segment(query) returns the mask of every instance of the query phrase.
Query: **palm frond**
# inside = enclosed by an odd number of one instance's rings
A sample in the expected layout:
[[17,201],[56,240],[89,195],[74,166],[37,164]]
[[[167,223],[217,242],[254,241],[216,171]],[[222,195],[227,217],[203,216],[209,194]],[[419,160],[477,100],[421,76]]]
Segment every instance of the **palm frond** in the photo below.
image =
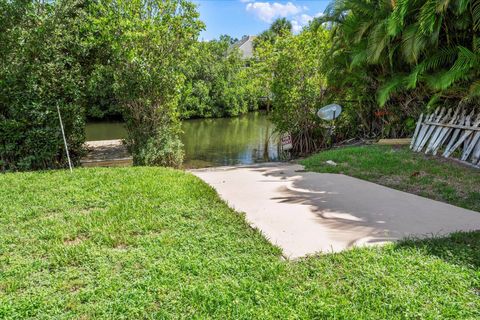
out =
[[369,59],[367,60],[371,63],[377,63],[380,57],[384,51],[387,47],[390,37],[387,31],[387,26],[388,20],[383,20],[373,27],[372,31],[369,36],[368,43]]
[[471,84],[469,88],[469,95],[473,97],[477,97],[480,96],[480,80],[477,80]]
[[441,13],[446,12],[447,9],[450,4],[450,0],[437,0],[436,7],[436,11],[437,13]]
[[402,44],[402,53],[406,60],[410,63],[415,63],[418,59],[421,52],[425,47],[426,43],[425,38],[419,31],[419,27],[417,24],[413,24],[408,26],[403,33]]
[[350,69],[352,69],[357,66],[360,66],[364,64],[368,61],[368,54],[367,50],[361,50],[356,52],[351,55],[351,59]]
[[363,39],[365,34],[370,27],[372,26],[373,22],[374,21],[366,21],[362,23],[357,27],[357,31],[355,34],[354,42],[357,43],[358,43]]
[[447,47],[440,49],[434,54],[426,58],[420,63],[415,66],[410,74],[405,78],[405,84],[407,88],[412,89],[416,87],[417,83],[422,76],[428,71],[437,70],[443,67],[451,65],[454,62],[458,55],[458,48],[454,47]]
[[404,21],[411,3],[409,0],[398,0],[395,5],[394,9],[388,20],[388,31],[389,35],[394,36],[398,35],[401,31],[404,25]]
[[411,89],[415,88],[422,72],[423,72],[423,65],[417,65],[419,66],[415,67],[413,71],[405,78],[405,82],[406,88]]
[[431,96],[427,104],[427,109],[430,110],[435,109],[435,108],[441,100],[441,95],[437,93]]
[[480,30],[480,0],[472,0],[472,6],[471,4],[472,9],[472,13],[473,25],[475,31],[476,31]]
[[392,94],[403,88],[404,84],[404,75],[396,75],[387,81],[378,89],[377,94],[377,102],[378,102],[380,106],[384,106],[386,103],[390,98]]
[[435,23],[437,15],[437,0],[426,0],[426,1],[421,8],[418,16],[419,24],[419,31],[424,34],[428,34],[432,33]]
[[473,40],[473,44],[472,46],[474,51],[476,52],[480,52],[480,37],[476,36],[474,36]]
[[469,5],[471,1],[472,0],[457,0],[457,14],[462,14],[467,10]]
[[451,87],[455,83],[462,80],[468,80],[472,76],[461,71],[449,69],[450,70],[444,70],[431,75],[425,77],[428,85],[435,90],[445,90]]
[[474,52],[462,46],[458,46],[458,55],[457,59],[451,69],[452,71],[463,72],[468,72],[472,67],[480,65],[480,54]]

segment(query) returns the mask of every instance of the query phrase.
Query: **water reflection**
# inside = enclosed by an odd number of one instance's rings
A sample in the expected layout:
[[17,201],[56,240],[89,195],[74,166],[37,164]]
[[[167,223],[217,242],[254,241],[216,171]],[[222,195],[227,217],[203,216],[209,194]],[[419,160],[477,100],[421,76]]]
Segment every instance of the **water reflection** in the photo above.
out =
[[[268,120],[264,113],[251,113],[244,116],[233,118],[211,119],[197,119],[184,121],[182,125],[183,129],[182,140],[184,144],[185,154],[184,166],[188,168],[241,164],[250,164],[258,162],[275,161],[279,158],[276,141],[273,132],[273,126]],[[122,123],[93,123],[87,125],[87,140],[103,140],[124,138],[126,133]]]

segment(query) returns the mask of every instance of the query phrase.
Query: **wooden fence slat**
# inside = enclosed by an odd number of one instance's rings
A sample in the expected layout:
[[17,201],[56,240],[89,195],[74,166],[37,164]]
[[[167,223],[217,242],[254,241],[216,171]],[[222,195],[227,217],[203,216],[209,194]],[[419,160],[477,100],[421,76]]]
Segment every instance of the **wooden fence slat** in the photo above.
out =
[[[446,157],[446,153],[451,149],[453,145],[456,141],[459,134],[461,133],[462,129],[458,128],[456,128],[453,132],[453,133],[447,146],[445,149],[444,153],[441,155],[444,157]],[[466,119],[471,116],[465,116],[465,113],[463,113],[458,123],[459,125],[463,125],[466,123]]]
[[463,153],[461,157],[462,162],[463,161],[466,161],[476,145],[480,138],[480,132],[477,132],[472,138],[468,146]]
[[[451,149],[446,152],[445,157],[449,157],[466,139],[475,131],[471,130],[465,130],[458,141],[453,145]],[[476,122],[475,122],[473,126],[475,127],[479,125],[480,123],[480,121]],[[467,125],[470,125],[470,119],[468,119],[468,121]]]
[[431,122],[423,122],[429,125],[452,128],[457,129],[463,129],[476,131],[480,131],[480,127],[475,127],[463,125],[455,124],[446,124]]
[[437,109],[436,111],[428,116],[428,121],[426,121],[423,123],[418,136],[414,146],[414,151],[418,151],[418,149],[425,136],[429,129],[431,125],[430,126],[429,122],[433,121],[436,114]]
[[[433,132],[437,127],[433,125],[430,125],[427,132],[426,133],[416,151],[421,151],[429,139]],[[435,122],[438,123],[441,119],[445,111],[445,109],[443,106],[440,112],[435,118]]]
[[461,159],[463,156],[467,151],[469,146],[472,142],[475,134],[475,132],[471,132],[473,133],[466,139],[465,140],[463,144],[463,149],[461,155]]
[[413,147],[418,134],[421,126],[422,124],[423,117],[423,113],[422,113],[419,118],[417,122],[417,123],[410,145],[410,149],[414,148]]
[[453,160],[459,161],[468,164],[472,164],[480,169],[480,114],[475,115],[473,109],[467,116],[465,108],[459,106],[455,109],[437,108],[432,114],[421,114],[416,124],[410,147],[415,152],[421,152],[425,147],[425,154],[431,153],[436,155],[439,150],[443,150],[442,157],[450,157],[455,151],[460,149],[458,158]]
[[427,122],[431,122],[439,110],[439,108],[437,108],[434,113],[431,114],[426,116],[426,121],[423,123],[417,138],[417,140],[414,145],[413,150],[414,151],[418,151],[418,148],[423,139],[423,138],[427,131],[430,125],[428,124],[427,123]]
[[[466,161],[470,155],[477,143],[480,137],[480,131],[476,131],[470,135],[470,138],[465,141],[464,145],[464,149],[462,153],[461,158],[462,161]],[[476,128],[480,123],[480,114],[479,114],[476,119],[472,127],[472,128]]]
[[[439,126],[435,126],[435,129],[432,135],[430,142],[427,147],[425,153],[426,154],[431,151],[432,151],[435,144],[439,136],[443,130],[443,128]],[[449,109],[445,116],[438,122],[442,124],[445,123],[451,118],[451,114],[453,110],[454,109]]]
[[474,149],[472,156],[472,163],[475,164],[480,163],[480,141],[479,141]]
[[[448,138],[453,130],[451,127],[443,127],[442,125],[442,130],[439,136],[435,142],[433,148],[432,155],[436,155],[438,151],[444,143]],[[455,124],[458,121],[461,108],[459,107],[458,106],[448,124],[451,125]]]

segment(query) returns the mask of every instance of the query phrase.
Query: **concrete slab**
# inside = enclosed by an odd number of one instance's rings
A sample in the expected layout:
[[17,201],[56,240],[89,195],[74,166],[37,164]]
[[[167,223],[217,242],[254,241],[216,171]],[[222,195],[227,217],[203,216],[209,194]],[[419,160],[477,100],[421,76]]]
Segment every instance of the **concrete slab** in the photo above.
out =
[[88,151],[87,155],[80,161],[83,167],[92,167],[105,166],[109,167],[114,166],[127,166],[132,165],[132,158],[127,149],[127,148],[121,139],[115,140],[109,140],[89,141],[85,142],[85,146]]
[[384,243],[410,236],[427,237],[434,235],[443,235],[456,231],[480,230],[480,213],[460,208],[343,175],[305,172],[301,165],[281,163],[272,163],[251,166],[210,168],[190,171],[215,188],[221,197],[235,210],[246,213],[246,218],[251,225],[259,229],[273,243],[282,248],[285,256],[292,259],[320,252],[337,252],[355,246],[364,246]]

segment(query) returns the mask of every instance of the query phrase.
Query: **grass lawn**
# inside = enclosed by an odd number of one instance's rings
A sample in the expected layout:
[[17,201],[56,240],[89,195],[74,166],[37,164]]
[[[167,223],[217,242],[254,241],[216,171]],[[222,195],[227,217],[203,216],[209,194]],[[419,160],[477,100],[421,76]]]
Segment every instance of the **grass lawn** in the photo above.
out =
[[0,319],[36,318],[71,318],[86,319],[195,318],[274,319],[312,318],[365,319],[446,318],[469,319],[480,318],[480,233],[456,234],[444,239],[405,242],[380,248],[358,249],[295,261],[282,261],[279,249],[269,244],[260,234],[245,223],[243,216],[228,208],[206,184],[188,173],[160,168],[125,168],[103,169],[76,169],[73,174],[63,171],[0,175]]
[[[458,164],[448,160],[437,157],[427,156],[422,153],[411,152],[407,147],[399,147],[372,145],[371,146],[347,147],[321,152],[302,161],[308,171],[341,173],[433,199],[480,212],[480,170]],[[328,159],[335,161],[338,165],[332,166],[325,163]]]

